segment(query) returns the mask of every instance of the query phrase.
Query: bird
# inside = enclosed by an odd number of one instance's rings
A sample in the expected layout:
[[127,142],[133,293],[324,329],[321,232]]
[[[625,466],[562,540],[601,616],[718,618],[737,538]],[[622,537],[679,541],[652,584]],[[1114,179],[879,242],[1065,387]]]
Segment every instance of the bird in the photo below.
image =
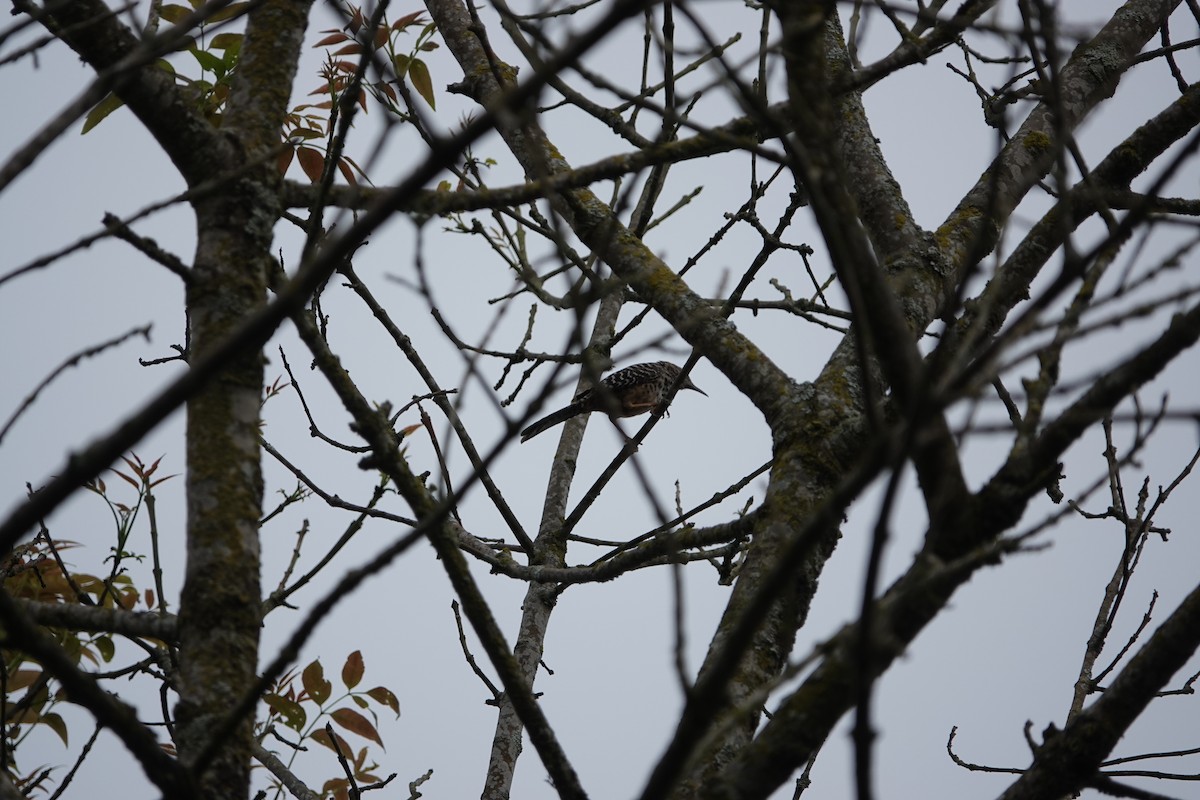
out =
[[[520,439],[522,443],[552,427],[578,415],[598,411],[606,412],[612,418],[630,417],[649,412],[664,404],[668,392],[680,377],[682,370],[675,364],[665,361],[638,363],[617,371],[602,379],[597,386],[585,389],[578,393],[570,404],[532,423],[521,432]],[[688,377],[684,377],[679,388],[693,390],[705,395]]]

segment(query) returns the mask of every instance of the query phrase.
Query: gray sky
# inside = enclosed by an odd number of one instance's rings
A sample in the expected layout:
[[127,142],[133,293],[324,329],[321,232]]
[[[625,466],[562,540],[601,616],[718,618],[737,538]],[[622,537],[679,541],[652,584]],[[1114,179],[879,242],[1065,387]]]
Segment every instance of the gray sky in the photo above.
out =
[[[879,797],[994,796],[1011,778],[963,771],[948,760],[944,746],[951,726],[959,726],[957,752],[969,761],[1016,768],[1029,762],[1021,726],[1062,723],[1097,603],[1122,548],[1119,530],[1070,518],[1037,541],[1050,546],[978,574],[877,687]],[[182,338],[182,287],[178,279],[119,242],[105,241],[0,287],[1,419],[5,419],[56,364],[81,349],[152,322],[152,341],[132,340],[63,374],[0,442],[0,485],[5,509],[21,501],[26,480],[36,485],[179,372],[177,364],[143,369],[136,360],[166,356]],[[635,796],[671,732],[682,697],[672,662],[675,632],[670,572],[659,569],[566,591],[553,618],[537,691],[585,787],[597,799]],[[423,545],[357,590],[319,630],[299,665],[319,656],[333,677],[350,651],[362,649],[367,669],[363,687],[386,684],[400,696],[401,720],[380,719],[387,751],[375,750],[381,776],[397,771],[401,785],[434,768],[426,797],[473,797],[481,787],[496,714],[459,652],[448,582],[431,549]],[[499,349],[514,348],[527,319],[529,296],[496,307],[485,303],[512,290],[512,279],[476,238],[443,234],[438,219],[427,224],[419,252],[413,224],[398,217],[358,255],[355,268],[410,335],[444,386],[462,388],[460,412],[484,453],[500,442],[503,420],[484,383],[463,380],[464,363],[428,319],[426,299],[390,276],[414,282],[419,257],[439,305],[462,338]],[[100,228],[105,211],[125,216],[183,190],[182,179],[124,109],[83,137],[75,124],[0,199],[6,249],[0,274]],[[997,147],[970,86],[944,66],[950,52],[891,79],[864,96],[874,130],[921,226],[937,227],[989,162]],[[659,504],[672,510],[677,480],[685,508],[723,489],[770,458],[767,430],[749,403],[703,361],[691,376],[710,396],[682,395],[638,453]],[[682,213],[646,238],[671,266],[681,266],[746,196],[745,157],[737,154],[674,168],[661,207],[700,185],[705,189]],[[324,297],[335,347],[368,398],[398,406],[425,389],[352,294],[334,283]],[[0,70],[10,117],[0,129],[0,152],[10,153],[50,120],[87,83],[92,73],[60,45]],[[1152,538],[1112,642],[1123,642],[1156,589],[1160,619],[1195,582],[1200,542],[1191,526],[1199,503],[1186,491],[1171,502],[1158,522],[1176,531],[1168,545]],[[867,537],[879,504],[879,486],[854,506],[794,654],[800,658],[857,613]],[[268,403],[266,437],[330,491],[355,501],[367,498],[372,482],[349,455],[332,453],[312,439],[294,393],[286,392]],[[1131,70],[1113,103],[1087,124],[1079,137],[1092,162],[1176,95],[1161,61]],[[780,316],[742,314],[734,320],[799,381],[816,377],[838,337]],[[304,519],[311,525],[302,565],[311,565],[349,521],[314,499],[290,510],[264,530],[264,592],[275,587]],[[527,529],[535,529],[557,435],[548,434],[502,454],[493,473]],[[580,535],[623,540],[655,526],[655,515],[628,466],[579,526]],[[98,572],[111,540],[106,511],[96,496],[82,493],[48,521],[54,535],[86,545],[69,556],[78,569]],[[684,570],[687,666],[698,667],[728,595],[711,568],[698,564]],[[1137,725],[1117,753],[1196,745],[1195,699],[1165,699]],[[326,434],[352,442],[346,419],[289,330],[269,347],[268,381],[283,373],[277,347],[282,345]],[[591,121],[560,113],[547,124],[551,138],[574,164],[590,163],[621,148]],[[118,746],[103,741],[67,796],[119,779],[130,798],[156,796]],[[745,228],[730,235],[688,279],[695,289],[711,293],[738,275],[757,243]],[[852,797],[851,752],[844,722],[817,759],[811,796],[831,800]],[[1195,426],[1176,423],[1142,457],[1152,488],[1172,480],[1196,446]],[[1131,324],[1075,347],[1069,374],[1084,377],[1149,335],[1155,325]],[[888,581],[905,565],[924,531],[924,508],[909,476],[886,560]],[[187,261],[195,242],[189,210],[176,205],[137,223],[136,230]],[[579,498],[616,451],[619,441],[603,419],[590,424],[572,497]],[[1176,407],[1196,408],[1197,355],[1190,352],[1142,396],[1150,407],[1168,390]],[[135,448],[145,462],[163,456],[162,473],[184,472],[181,413]],[[443,88],[460,76],[444,49],[428,56],[438,100],[435,124],[454,126],[470,108]],[[524,585],[475,570],[509,639],[514,637]],[[1071,497],[1103,473],[1098,430],[1069,453],[1064,488]],[[618,46],[591,56],[612,78],[635,86],[640,31],[629,27]],[[182,477],[161,486],[159,512],[165,550],[178,554],[183,535]],[[714,32],[747,26],[733,60],[752,54],[756,34],[740,3],[714,2],[700,7]],[[338,558],[331,580],[399,536],[395,528],[372,522]],[[803,266],[795,255],[773,260],[750,295],[776,300],[770,277],[807,296]],[[1007,439],[981,437],[967,447],[969,479],[983,481],[1004,456]],[[385,185],[405,175],[413,151],[402,134],[369,169],[375,184]],[[554,794],[531,747],[519,764],[514,796],[535,800]],[[504,535],[498,517],[475,487],[462,506],[465,525],[477,535]],[[20,752],[22,767],[69,762],[57,739],[39,731]],[[475,155],[498,159],[487,180],[498,186],[519,181],[513,160],[492,137],[475,145]],[[267,617],[262,652],[270,656],[303,616],[281,608]],[[316,746],[303,756],[298,774],[315,786],[338,771],[332,755]],[[567,324],[541,309],[533,350],[560,349]],[[1063,12],[1091,31],[1115,2],[1063,2]],[[747,499],[762,500],[761,478],[733,499],[697,518],[700,525],[728,519]],[[824,278],[831,269],[809,219],[788,236],[813,245],[813,269]],[[624,356],[667,330],[652,318],[616,357],[619,366],[645,358]],[[266,456],[269,509],[295,482]],[[426,436],[418,435],[408,450],[416,472],[437,468]],[[359,123],[356,158],[367,160],[381,114]],[[294,102],[319,83],[315,50],[302,69]],[[883,20],[875,19],[865,60],[893,42]],[[1171,189],[1194,196],[1198,172],[1194,162]],[[281,225],[280,245],[294,267],[298,237]],[[84,716],[73,712],[72,753],[91,728]],[[787,197],[786,175],[762,208],[778,210]],[[716,122],[732,112],[716,98],[701,121]],[[327,579],[295,597],[303,609],[323,593]],[[1057,511],[1045,500],[1030,507],[1029,524]],[[519,58],[497,29],[493,43],[503,58]],[[130,567],[139,585],[151,585],[148,563]],[[167,563],[173,605],[181,564]],[[1172,280],[1195,283],[1194,258]],[[1045,203],[1022,206],[1017,216],[1031,222]],[[499,379],[500,364],[482,361],[487,383]],[[686,352],[676,338],[665,357],[681,362]],[[1197,59],[1188,52],[1180,65],[1195,80]],[[580,547],[567,560],[584,564],[596,554]],[[129,499],[125,485],[109,476],[113,497]],[[1110,500],[1101,493],[1085,506],[1101,512]],[[500,307],[504,314],[491,339],[482,341]],[[133,549],[150,550],[141,524]],[[1137,487],[1144,472],[1131,469],[1125,485]],[[524,394],[505,413],[514,417],[528,402]],[[454,451],[451,466],[463,475],[466,461]],[[989,402],[982,413],[999,421],[1000,408]]]

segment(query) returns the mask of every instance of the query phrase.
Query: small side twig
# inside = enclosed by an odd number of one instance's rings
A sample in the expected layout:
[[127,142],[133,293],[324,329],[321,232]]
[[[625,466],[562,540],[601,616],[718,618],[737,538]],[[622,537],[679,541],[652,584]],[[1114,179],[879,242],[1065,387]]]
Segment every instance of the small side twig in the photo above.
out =
[[27,396],[0,429],[0,443],[18,419],[36,400],[41,393],[66,370],[78,365],[83,360],[100,354],[106,350],[119,345],[136,335],[140,335],[148,342],[152,325],[148,324],[130,330],[123,334],[110,340],[75,353],[66,359],[35,387],[31,393]]
[[461,645],[465,659],[472,670],[488,689],[493,697],[486,702],[490,705],[498,705],[503,692],[488,678],[478,665],[471,652],[466,641],[465,632],[462,622],[458,600],[452,600],[451,606],[455,619]]
[[117,238],[128,243],[152,260],[160,264],[179,277],[186,283],[190,283],[192,279],[191,269],[177,256],[161,248],[155,240],[136,234],[123,220],[111,213],[106,213],[103,218],[103,223],[107,231]]

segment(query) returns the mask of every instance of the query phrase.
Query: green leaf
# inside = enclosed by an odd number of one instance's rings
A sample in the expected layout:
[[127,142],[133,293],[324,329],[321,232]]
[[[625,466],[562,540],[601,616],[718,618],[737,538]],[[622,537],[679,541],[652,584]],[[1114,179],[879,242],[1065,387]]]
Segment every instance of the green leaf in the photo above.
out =
[[313,700],[319,705],[324,705],[331,695],[331,683],[324,678],[323,667],[319,660],[315,660],[304,669],[301,677],[303,686]]
[[353,709],[343,708],[334,711],[330,715],[335,723],[348,730],[372,741],[382,746],[382,742],[375,728],[367,718]]
[[244,13],[249,8],[250,2],[235,2],[212,14],[207,20],[208,24],[229,20],[234,18]]
[[159,16],[163,19],[174,24],[178,24],[182,19],[192,12],[193,10],[179,5],[171,4],[162,6],[159,11]]
[[[86,134],[114,111],[124,105],[123,101],[113,93],[110,93],[88,112],[81,133]],[[97,479],[100,495],[105,491],[103,482]]]
[[304,728],[307,715],[303,708],[296,701],[274,693],[267,693],[263,699],[271,708],[281,715],[286,725],[299,732]]
[[58,735],[65,746],[69,746],[67,725],[61,716],[57,713],[51,712],[42,716],[39,722],[46,725]]
[[13,718],[15,722],[36,722],[40,717],[42,711],[50,700],[49,688],[48,684],[42,684],[40,688],[30,696],[27,692],[21,703],[26,707],[22,717]]
[[94,644],[106,663],[110,662],[115,654],[115,646],[110,636],[103,636],[94,640]]
[[241,33],[226,32],[218,34],[211,39],[210,48],[216,50],[240,50],[244,37]]
[[295,128],[288,135],[288,139],[298,139],[307,141],[322,140],[325,138],[325,134],[318,130],[310,128]]
[[431,77],[425,62],[419,59],[412,59],[409,65],[408,76],[413,86],[429,105],[432,109],[436,110],[436,106]]
[[361,681],[364,670],[364,664],[361,652],[360,650],[356,650],[349,655],[343,667],[342,674],[342,680],[347,689],[353,689]]
[[221,75],[224,70],[224,65],[221,59],[213,54],[196,48],[192,48],[188,50],[196,59],[199,63],[202,69]]

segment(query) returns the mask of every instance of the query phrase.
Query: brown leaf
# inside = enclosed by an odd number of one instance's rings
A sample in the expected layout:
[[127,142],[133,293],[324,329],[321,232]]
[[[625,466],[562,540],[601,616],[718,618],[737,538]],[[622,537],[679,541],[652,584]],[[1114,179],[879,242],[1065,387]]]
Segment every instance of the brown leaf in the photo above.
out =
[[41,669],[18,669],[16,673],[8,677],[7,688],[9,692],[14,692],[30,685],[42,675]]
[[[338,748],[334,746],[334,740],[331,739],[326,729],[322,728],[312,732],[311,739],[337,753]],[[334,735],[336,738],[337,746],[340,747],[343,754],[348,754],[352,751],[345,739],[335,732]]]
[[331,695],[331,683],[324,678],[323,667],[319,660],[315,660],[304,669],[301,676],[302,684],[310,697],[319,705],[324,705]]
[[342,708],[334,711],[330,715],[335,722],[342,727],[382,746],[382,742],[373,724],[364,716],[355,710],[347,708]]
[[396,695],[389,689],[383,686],[378,686],[367,692],[367,695],[377,702],[390,708],[399,717],[401,712]]
[[356,650],[349,655],[343,667],[342,674],[342,680],[347,689],[353,689],[361,681],[364,671],[364,664],[361,652],[360,650]]

